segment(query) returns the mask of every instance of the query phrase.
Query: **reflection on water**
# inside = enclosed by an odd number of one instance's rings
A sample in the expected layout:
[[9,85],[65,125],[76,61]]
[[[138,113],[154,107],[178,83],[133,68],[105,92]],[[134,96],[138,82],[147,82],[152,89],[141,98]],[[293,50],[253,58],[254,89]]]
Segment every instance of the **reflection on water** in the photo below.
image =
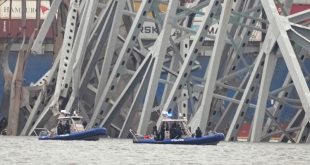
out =
[[257,165],[274,164],[281,164],[310,165],[310,144],[294,144],[272,143],[223,142],[221,142],[216,146],[170,145],[134,144],[131,140],[113,139],[101,139],[95,142],[81,141],[40,141],[35,137],[18,137],[0,136],[0,164],[220,164],[253,164]]

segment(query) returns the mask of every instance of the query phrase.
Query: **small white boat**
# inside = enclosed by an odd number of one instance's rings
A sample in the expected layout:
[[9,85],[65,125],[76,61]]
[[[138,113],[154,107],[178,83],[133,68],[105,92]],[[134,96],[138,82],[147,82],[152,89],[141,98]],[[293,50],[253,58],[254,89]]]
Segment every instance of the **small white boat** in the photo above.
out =
[[57,127],[56,128],[56,132],[46,131],[41,131],[39,136],[39,140],[97,140],[102,136],[106,135],[107,131],[106,128],[94,128],[86,130],[85,129],[86,124],[84,123],[83,125],[83,117],[79,116],[75,113],[73,116],[69,116],[69,114],[63,113],[58,119]]

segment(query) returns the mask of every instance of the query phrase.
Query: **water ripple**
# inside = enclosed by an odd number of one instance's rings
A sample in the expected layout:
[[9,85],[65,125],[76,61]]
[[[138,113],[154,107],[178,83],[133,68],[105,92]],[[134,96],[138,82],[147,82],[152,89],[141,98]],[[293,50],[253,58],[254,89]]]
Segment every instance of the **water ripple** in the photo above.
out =
[[164,164],[171,165],[203,165],[208,164],[221,165],[225,164],[232,165],[238,164],[245,165],[263,165],[267,164],[274,165],[291,164],[306,165],[310,164],[310,144],[294,144],[272,143],[256,143],[238,142],[232,143],[226,142],[222,142],[215,146],[201,146],[179,145],[162,145],[140,144],[133,144],[131,140],[115,139],[101,139],[95,142],[81,141],[40,141],[35,137],[18,137],[0,136],[0,164],[77,164],[103,164],[116,165],[120,164],[137,165],[135,164],[152,165]]

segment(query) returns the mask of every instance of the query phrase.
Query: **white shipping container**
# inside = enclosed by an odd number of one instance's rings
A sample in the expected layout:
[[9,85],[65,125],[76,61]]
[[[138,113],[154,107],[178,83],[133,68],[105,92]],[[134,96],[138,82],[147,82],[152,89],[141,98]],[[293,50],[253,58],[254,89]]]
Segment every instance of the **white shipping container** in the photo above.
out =
[[[10,1],[0,0],[0,5],[1,3],[0,10],[0,18],[3,19],[9,19],[10,11],[11,13],[11,19],[21,19],[22,12],[21,14],[22,8],[22,1],[12,1],[12,7],[10,10]],[[31,1],[27,0],[26,3],[26,18],[29,19],[36,19],[36,1]],[[50,7],[50,2],[47,0],[43,0],[41,1],[40,12],[40,19],[45,19],[49,11]]]

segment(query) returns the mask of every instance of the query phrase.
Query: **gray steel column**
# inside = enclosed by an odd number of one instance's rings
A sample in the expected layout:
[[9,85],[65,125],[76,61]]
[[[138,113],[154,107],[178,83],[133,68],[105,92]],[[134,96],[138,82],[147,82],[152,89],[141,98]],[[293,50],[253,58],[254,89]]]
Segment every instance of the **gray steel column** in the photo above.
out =
[[102,119],[103,119],[103,115],[106,115],[109,111],[109,107],[112,102],[111,98],[114,91],[117,86],[117,83],[121,76],[125,74],[127,70],[126,68],[126,64],[129,57],[129,56],[133,50],[136,42],[139,36],[139,31],[142,27],[142,25],[146,18],[146,15],[150,8],[153,3],[153,1],[143,1],[139,9],[133,22],[132,27],[129,32],[127,36],[126,40],[120,52],[117,60],[111,73],[110,77],[105,86],[103,91],[100,95],[98,102],[99,103],[94,106],[94,111],[91,118],[90,122],[89,122],[87,127],[90,128],[94,126],[95,125],[99,125]]
[[[163,111],[166,111],[173,110],[177,104],[177,98],[183,98],[180,95],[182,91],[182,89],[186,89],[186,85],[189,80],[189,78],[191,75],[191,70],[198,55],[199,51],[200,46],[201,48],[208,30],[212,23],[214,14],[218,11],[220,4],[218,0],[212,0],[208,6],[209,12],[205,14],[202,20],[202,22],[193,40],[193,42],[189,49],[188,54],[186,54],[184,61],[180,69],[179,68],[179,73],[170,92],[169,96],[165,101],[164,108],[163,106]],[[158,128],[160,124],[162,119],[162,115],[158,120],[157,124]]]
[[118,1],[117,2],[117,6],[115,14],[114,12],[114,17],[110,31],[109,38],[107,42],[107,50],[106,48],[104,59],[101,70],[101,75],[99,81],[97,94],[95,100],[95,104],[97,104],[101,93],[102,93],[106,84],[108,80],[109,74],[108,74],[111,68],[112,60],[114,56],[116,42],[117,40],[117,36],[119,33],[119,29],[121,22],[126,1],[122,0]]
[[265,41],[263,44],[262,49],[259,54],[257,58],[256,57],[255,65],[252,72],[244,92],[241,99],[240,104],[239,104],[233,119],[226,136],[225,140],[228,141],[236,141],[237,139],[237,135],[239,130],[243,124],[243,123],[247,109],[255,91],[255,83],[259,83],[257,82],[253,82],[259,80],[261,76],[260,73],[261,68],[265,65],[264,59],[265,55],[265,52],[270,52],[270,51],[273,47],[275,43],[275,40],[271,34],[272,34],[272,30],[268,28],[268,30]]
[[160,77],[161,71],[159,68],[162,68],[163,64],[164,58],[167,52],[168,44],[171,32],[173,20],[174,16],[175,16],[179,1],[170,1],[169,4],[168,8],[168,12],[166,15],[163,26],[163,30],[161,31],[160,35],[157,40],[158,47],[155,50],[153,56],[155,59],[154,65],[152,69],[151,77],[150,77],[152,81],[150,81],[149,86],[149,87],[146,94],[145,101],[142,111],[139,124],[138,126],[137,133],[141,134],[145,134],[147,130],[149,120],[150,120],[151,111],[153,108],[154,101]]
[[[74,41],[75,33],[76,29],[77,30],[76,26],[77,20],[79,3],[72,1],[70,3],[70,7],[68,15],[68,19],[66,23],[66,27],[65,32],[63,44],[59,54],[60,58],[59,70],[58,71],[57,80],[55,90],[55,92],[53,96],[53,100],[51,105],[48,106],[52,107],[57,106],[58,102],[59,96],[62,95],[63,90],[67,90],[69,87],[71,80],[71,74],[67,74],[72,71],[73,60],[73,56],[75,55],[72,54]],[[58,112],[53,112],[56,113]]]
[[33,132],[28,132],[32,123],[35,123],[35,121],[38,117],[40,115],[41,111],[44,108],[41,106],[45,106],[47,103],[47,101],[50,97],[49,92],[48,94],[47,90],[49,87],[54,85],[53,79],[56,79],[56,70],[57,72],[60,56],[57,56],[52,67],[39,81],[34,84],[34,86],[42,86],[42,89],[39,94],[37,98],[34,103],[32,110],[27,120],[25,125],[22,130],[20,135],[28,135],[28,133],[30,134]]
[[271,84],[271,82],[277,62],[277,58],[274,52],[264,52],[266,53],[265,60],[265,64],[263,70],[261,84],[259,90],[257,104],[255,111],[254,118],[252,122],[251,138],[250,141],[253,142],[260,142],[262,135],[262,131],[265,114],[268,96],[269,89]]
[[288,37],[287,32],[287,31],[291,29],[290,25],[289,24],[288,19],[281,16],[277,16],[277,11],[275,6],[272,2],[260,0],[264,8],[267,16],[271,23],[271,27],[274,29],[276,34],[273,34],[277,37],[277,42],[282,53],[290,74],[295,85],[298,94],[301,100],[304,109],[306,113],[305,117],[309,122],[310,116],[310,92],[305,79],[302,72],[298,61],[295,53]]
[[42,47],[43,49],[43,45],[42,45],[46,35],[56,15],[58,9],[62,1],[63,0],[53,0],[51,7],[49,10],[48,14],[43,23],[41,26],[41,27],[35,40],[31,50],[35,53],[42,54],[43,52]]
[[73,42],[74,32],[75,28],[75,24],[77,20],[77,14],[78,4],[73,1],[71,1],[68,16],[68,20],[66,24],[66,28],[64,40],[61,50],[58,55],[60,59],[59,65],[56,64],[56,67],[60,67],[57,73],[56,85],[54,93],[51,99],[46,105],[33,125],[28,133],[28,135],[30,135],[40,123],[45,116],[49,111],[53,111],[53,115],[57,115],[59,112],[58,107],[59,109],[59,100],[58,100],[62,90],[62,89],[70,87],[65,85],[67,84],[63,84],[64,82],[65,77],[64,77],[69,69],[68,68],[69,63],[71,60],[71,54]]
[[198,115],[200,116],[196,119],[198,120],[196,125],[194,121],[190,128],[196,129],[198,125],[199,126],[203,132],[204,135],[209,117],[210,110],[211,106],[212,98],[214,92],[216,79],[218,74],[219,66],[222,56],[223,51],[225,44],[225,40],[227,36],[228,23],[230,18],[231,8],[233,1],[224,1],[224,2],[220,18],[220,21],[218,31],[214,45],[210,61],[209,62],[207,73],[208,77],[206,81],[204,90],[203,95],[202,102],[199,108],[200,114],[198,111],[194,116]]
[[[88,3],[85,4],[85,8],[86,8],[85,12],[82,14],[80,23],[75,40],[73,48],[73,53],[76,57],[72,60],[74,61],[72,68],[72,72],[68,75],[72,74],[72,93],[75,97],[79,97],[79,88],[81,77],[81,71],[83,62],[85,58],[86,50],[88,45],[88,40],[90,36],[93,24],[95,19],[95,15],[98,3],[98,0],[93,0]],[[70,76],[66,76],[66,78],[68,77]]]
[[[296,112],[295,116],[294,116],[289,124],[286,129],[287,130],[289,129],[298,128],[301,124],[305,114],[304,111],[305,110],[299,109],[298,112]],[[290,138],[285,135],[287,134],[282,134],[279,140],[279,142],[288,142],[289,139]],[[292,136],[292,132],[290,135]]]
[[130,128],[134,129],[136,125],[133,124],[138,124],[138,120],[136,120],[136,119],[141,116],[138,113],[141,108],[142,107],[139,107],[143,105],[143,101],[141,104],[141,101],[146,94],[147,89],[150,79],[151,71],[150,67],[151,69],[153,65],[153,62],[149,62],[147,67],[145,70],[145,74],[144,72],[143,78],[137,91],[136,90],[136,95],[133,100],[133,102],[129,110],[125,120],[122,126],[119,136],[120,138],[124,138],[126,137],[128,133]]

